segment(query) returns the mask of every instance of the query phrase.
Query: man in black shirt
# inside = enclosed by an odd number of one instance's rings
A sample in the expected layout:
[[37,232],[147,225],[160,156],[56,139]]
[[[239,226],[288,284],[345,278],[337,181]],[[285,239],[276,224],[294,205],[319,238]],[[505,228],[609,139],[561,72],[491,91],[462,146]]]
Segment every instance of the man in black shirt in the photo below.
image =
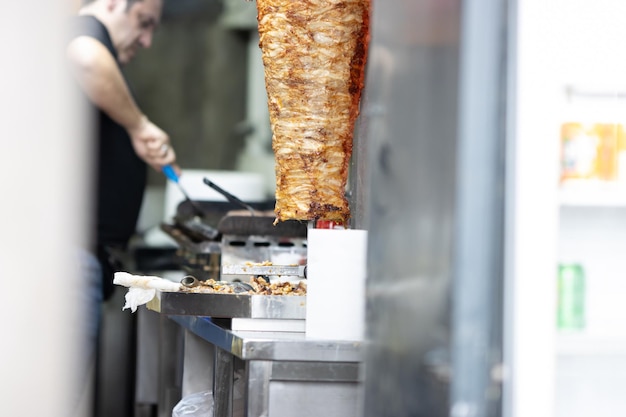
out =
[[74,77],[95,116],[94,123],[93,142],[96,183],[94,223],[91,247],[82,253],[81,259],[86,277],[85,290],[89,312],[88,351],[94,352],[98,331],[100,302],[112,291],[112,268],[108,261],[107,247],[124,248],[135,231],[147,178],[146,164],[159,171],[166,165],[173,165],[176,172],[180,174],[180,169],[175,165],[176,157],[167,134],[146,117],[133,99],[120,68],[134,57],[139,49],[150,47],[154,31],[160,20],[163,0],[93,0],[81,8],[72,28],[72,35],[67,48],[67,54]]
[[110,269],[107,260],[106,247],[124,247],[135,230],[146,182],[145,163],[157,170],[175,162],[175,154],[169,143],[169,136],[150,121],[140,110],[130,93],[119,66],[129,62],[140,48],[146,48],[151,45],[153,32],[159,22],[162,5],[161,0],[95,0],[81,8],[67,52],[78,83],[96,114],[95,125],[95,144],[97,181],[96,185],[95,244],[92,250],[97,254],[104,269],[104,295],[108,295],[112,289]]

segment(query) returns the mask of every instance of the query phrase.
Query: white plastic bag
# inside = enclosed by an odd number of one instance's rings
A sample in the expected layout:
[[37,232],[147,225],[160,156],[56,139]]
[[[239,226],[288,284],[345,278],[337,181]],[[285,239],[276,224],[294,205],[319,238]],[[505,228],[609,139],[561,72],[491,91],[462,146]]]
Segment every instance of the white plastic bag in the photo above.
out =
[[213,404],[213,395],[211,391],[203,391],[197,393],[191,394],[181,399],[173,409],[172,417],[214,417]]

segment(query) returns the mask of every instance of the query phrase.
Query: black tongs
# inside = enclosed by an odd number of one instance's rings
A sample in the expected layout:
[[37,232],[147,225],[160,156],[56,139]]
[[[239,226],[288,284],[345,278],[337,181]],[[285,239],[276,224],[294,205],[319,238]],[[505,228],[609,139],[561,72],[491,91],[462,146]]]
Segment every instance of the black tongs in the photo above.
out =
[[233,203],[241,206],[250,211],[252,216],[255,216],[255,211],[253,207],[223,189],[205,177],[203,180],[204,183],[216,191],[221,194],[229,201]]

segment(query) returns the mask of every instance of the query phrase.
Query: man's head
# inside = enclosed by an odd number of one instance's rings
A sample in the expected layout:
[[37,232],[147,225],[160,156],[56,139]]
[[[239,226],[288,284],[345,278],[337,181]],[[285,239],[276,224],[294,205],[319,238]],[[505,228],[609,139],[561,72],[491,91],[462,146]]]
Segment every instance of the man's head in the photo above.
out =
[[96,0],[82,9],[93,14],[106,25],[118,54],[118,59],[121,64],[126,64],[132,60],[140,48],[147,48],[151,46],[153,33],[160,20],[162,9],[162,0]]

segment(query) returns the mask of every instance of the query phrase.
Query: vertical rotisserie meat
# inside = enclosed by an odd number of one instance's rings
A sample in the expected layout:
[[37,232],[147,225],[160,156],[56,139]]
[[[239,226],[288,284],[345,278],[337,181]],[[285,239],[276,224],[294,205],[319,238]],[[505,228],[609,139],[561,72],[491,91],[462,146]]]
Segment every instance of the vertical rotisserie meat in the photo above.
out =
[[345,195],[355,122],[359,112],[359,105],[363,84],[369,34],[370,0],[257,0],[259,34],[264,66],[271,126],[273,134],[272,144],[276,161],[276,221],[293,220],[331,220],[346,223],[350,216],[350,210]]

